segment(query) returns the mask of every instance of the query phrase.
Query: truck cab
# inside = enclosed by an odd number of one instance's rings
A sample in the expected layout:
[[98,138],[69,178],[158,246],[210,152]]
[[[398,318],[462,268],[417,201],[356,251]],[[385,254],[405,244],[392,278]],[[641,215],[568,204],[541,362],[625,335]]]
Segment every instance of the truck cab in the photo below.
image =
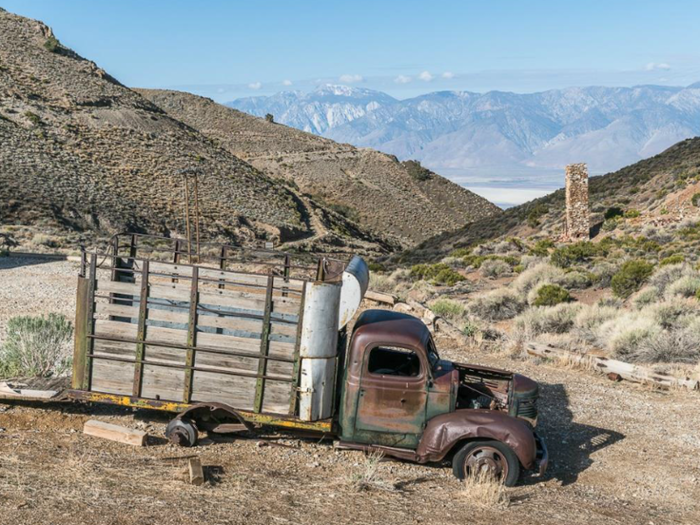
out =
[[378,449],[389,455],[424,463],[441,461],[451,456],[455,475],[461,479],[475,469],[491,471],[508,485],[516,483],[521,469],[534,469],[541,473],[546,469],[547,455],[544,443],[536,434],[538,385],[526,377],[501,370],[456,363],[441,359],[429,330],[421,320],[403,313],[381,310],[368,310],[361,314],[354,326],[347,351],[339,400],[338,423],[341,445],[349,448]]

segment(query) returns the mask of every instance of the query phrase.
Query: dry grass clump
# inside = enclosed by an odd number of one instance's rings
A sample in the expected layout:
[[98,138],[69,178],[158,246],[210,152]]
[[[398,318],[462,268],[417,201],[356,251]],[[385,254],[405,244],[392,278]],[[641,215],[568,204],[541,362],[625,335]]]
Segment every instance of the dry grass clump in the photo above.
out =
[[525,303],[520,294],[508,288],[502,288],[481,296],[477,297],[468,304],[468,312],[477,317],[491,321],[510,319],[522,312],[525,307]]
[[380,479],[378,473],[378,469],[379,463],[384,459],[384,453],[380,451],[373,451],[366,454],[363,463],[360,467],[359,471],[352,474],[351,479],[353,488],[358,492],[375,489],[389,490],[393,490],[393,485],[389,484],[385,481]]
[[700,288],[700,276],[694,275],[685,275],[669,285],[666,290],[666,296],[670,298],[677,296],[687,298],[696,296],[696,294]]
[[462,482],[463,485],[461,493],[464,500],[469,504],[475,507],[488,509],[509,507],[510,501],[510,497],[502,481],[498,480],[491,472],[480,470],[475,473],[466,477]]
[[563,280],[565,273],[562,269],[558,268],[547,263],[543,263],[532,267],[524,271],[513,281],[512,286],[514,290],[524,295],[529,293],[532,289],[537,287],[542,284],[558,284]]
[[685,276],[698,276],[697,272],[688,265],[683,263],[679,264],[667,265],[659,268],[649,279],[648,284],[657,288],[661,294],[664,294],[667,288],[673,283]]
[[636,309],[641,309],[662,299],[662,295],[659,289],[655,286],[648,285],[643,288],[631,298],[632,303]]
[[579,310],[574,320],[574,324],[573,331],[576,337],[590,344],[597,343],[597,329],[604,323],[620,315],[620,310],[615,307],[597,304],[583,307]]
[[493,279],[508,275],[511,273],[511,266],[503,260],[495,259],[490,259],[484,261],[481,265],[481,269],[482,273],[485,277]]
[[592,270],[592,274],[595,276],[596,284],[600,287],[610,287],[613,276],[619,271],[619,266],[613,263],[604,261],[595,265]]
[[0,351],[0,377],[46,377],[63,375],[70,369],[71,363],[72,338],[73,328],[69,320],[61,315],[51,313],[46,316],[31,317],[27,316],[14,317],[8,321],[6,340]]
[[582,307],[580,304],[562,303],[555,306],[547,307],[535,307],[527,310],[515,318],[514,322],[516,339],[523,341],[537,336],[544,333],[563,333],[568,332],[573,328],[575,320]]
[[398,269],[389,274],[377,272],[370,272],[370,281],[369,288],[378,292],[393,293],[398,293],[403,291],[410,286],[410,271],[406,269]]

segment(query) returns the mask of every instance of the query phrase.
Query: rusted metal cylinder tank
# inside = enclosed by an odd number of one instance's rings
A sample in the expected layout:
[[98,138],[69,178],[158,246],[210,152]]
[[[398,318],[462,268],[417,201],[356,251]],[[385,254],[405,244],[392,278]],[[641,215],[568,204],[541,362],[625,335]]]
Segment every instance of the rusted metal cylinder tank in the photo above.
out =
[[360,257],[354,257],[345,269],[341,282],[314,282],[307,285],[304,301],[304,309],[299,352],[301,367],[299,410],[300,420],[313,421],[330,417],[332,413],[332,402],[335,383],[336,363],[338,355],[338,340],[339,330],[351,320],[359,307],[369,282],[369,271],[365,262]]

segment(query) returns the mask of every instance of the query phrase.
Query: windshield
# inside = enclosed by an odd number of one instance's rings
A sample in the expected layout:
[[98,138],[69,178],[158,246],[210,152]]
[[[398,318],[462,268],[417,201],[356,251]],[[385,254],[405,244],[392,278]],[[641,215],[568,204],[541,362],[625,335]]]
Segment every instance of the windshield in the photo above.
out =
[[427,351],[428,359],[430,363],[431,370],[435,370],[436,367],[440,359],[440,357],[436,349],[434,342],[431,337],[428,343]]

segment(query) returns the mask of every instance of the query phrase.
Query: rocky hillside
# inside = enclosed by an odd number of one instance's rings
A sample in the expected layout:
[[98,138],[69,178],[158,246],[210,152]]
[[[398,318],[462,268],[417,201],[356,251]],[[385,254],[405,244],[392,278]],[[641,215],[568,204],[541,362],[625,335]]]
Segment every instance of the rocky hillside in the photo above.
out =
[[[204,134],[174,118],[135,91],[128,89],[93,63],[60,44],[47,25],[0,10],[0,219],[0,224],[32,239],[35,233],[49,234],[55,246],[70,246],[127,229],[158,234],[182,234],[184,229],[184,180],[179,170],[193,167],[199,169],[200,206],[205,237],[243,242],[262,238],[299,243],[307,239],[320,240],[333,247],[356,243],[371,250],[385,251],[393,247],[382,238],[368,234],[342,216],[314,202],[303,202],[293,188],[264,174]],[[333,230],[319,239],[317,224]],[[300,248],[319,249],[318,243]]]
[[389,234],[404,245],[410,245],[477,219],[499,215],[501,210],[484,199],[413,162],[400,163],[395,157],[371,150],[338,143],[220,105],[209,99],[181,92],[154,90],[138,90],[141,94],[173,117],[198,130],[232,153],[273,177],[292,182],[306,195],[378,234]]
[[[692,138],[678,143],[660,154],[609,174],[590,178],[589,184],[592,236],[614,229],[614,220],[605,224],[606,214],[624,213],[633,220],[643,223],[660,224],[678,222],[685,218],[697,216],[700,208],[700,138]],[[402,254],[399,258],[404,262],[412,262],[438,260],[457,248],[469,247],[484,241],[504,236],[546,236],[554,240],[560,237],[564,230],[564,215],[565,197],[562,189],[547,196],[507,210],[499,216],[474,222],[460,229],[437,236]]]

